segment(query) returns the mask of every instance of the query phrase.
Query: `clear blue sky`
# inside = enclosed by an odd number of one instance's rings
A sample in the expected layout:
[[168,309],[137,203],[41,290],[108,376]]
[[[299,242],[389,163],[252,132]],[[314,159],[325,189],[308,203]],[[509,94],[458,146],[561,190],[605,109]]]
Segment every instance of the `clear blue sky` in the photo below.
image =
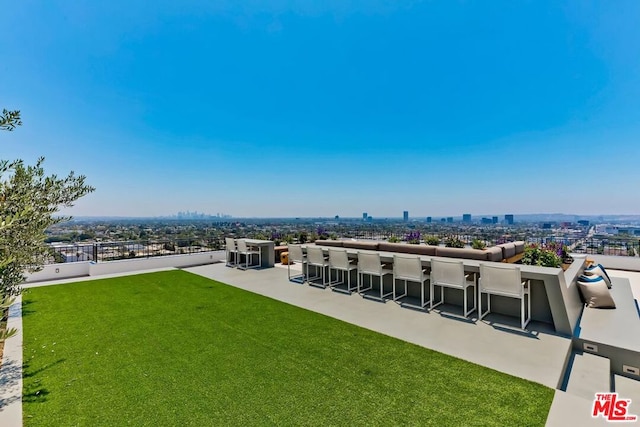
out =
[[6,3],[0,16],[0,107],[22,110],[24,126],[12,133],[0,133],[1,159],[21,158],[32,164],[41,154],[50,173],[81,172],[97,190],[64,212],[75,215],[156,216],[187,210],[241,216],[359,216],[364,210],[374,217],[399,216],[408,209],[411,216],[558,212],[584,214],[640,214],[640,2],[636,1],[507,1],[247,1],[19,1]]

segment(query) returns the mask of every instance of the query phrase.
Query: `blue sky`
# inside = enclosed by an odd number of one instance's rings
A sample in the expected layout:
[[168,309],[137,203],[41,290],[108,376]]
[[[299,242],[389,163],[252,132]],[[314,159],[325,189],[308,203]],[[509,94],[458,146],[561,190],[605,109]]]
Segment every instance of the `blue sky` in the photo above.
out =
[[399,216],[407,209],[412,216],[558,212],[584,214],[639,214],[640,174],[640,2],[476,1],[193,1],[22,1],[4,7],[0,22],[0,107],[22,110],[24,127],[0,134],[1,158],[21,158],[30,163],[45,155],[47,172],[63,174],[71,170],[86,175],[97,190],[63,213],[79,215],[157,216],[186,210],[242,216],[360,216],[364,210],[374,217]]

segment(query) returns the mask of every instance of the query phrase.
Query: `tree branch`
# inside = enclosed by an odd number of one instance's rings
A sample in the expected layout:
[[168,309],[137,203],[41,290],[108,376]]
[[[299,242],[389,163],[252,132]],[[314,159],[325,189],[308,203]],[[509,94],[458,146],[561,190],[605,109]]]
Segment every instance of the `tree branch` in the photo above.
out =
[[21,126],[22,124],[19,110],[12,111],[6,110],[8,109],[3,109],[2,114],[0,117],[0,130],[13,131],[17,126]]

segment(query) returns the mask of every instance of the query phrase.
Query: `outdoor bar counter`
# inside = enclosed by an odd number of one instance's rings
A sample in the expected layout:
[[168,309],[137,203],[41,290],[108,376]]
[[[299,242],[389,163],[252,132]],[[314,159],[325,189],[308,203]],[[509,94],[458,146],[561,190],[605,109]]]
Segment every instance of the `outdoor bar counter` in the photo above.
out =
[[[586,263],[586,256],[574,256],[575,260],[567,271],[557,268],[522,265],[517,265],[521,272],[522,279],[529,279],[531,284],[531,298],[532,320],[552,324],[556,333],[570,337],[578,321],[583,305],[577,290],[576,278],[582,271]],[[423,267],[430,268],[431,259],[436,257],[420,255],[410,255],[391,252],[346,248],[335,248],[347,251],[349,258],[356,259],[359,252],[379,253],[382,262],[391,264],[395,255],[401,256],[420,257]],[[497,296],[492,296],[492,311],[506,315],[519,316],[520,309],[518,300]],[[479,274],[481,263],[492,264],[492,262],[467,259],[458,259],[463,261],[465,272]],[[446,301],[455,304],[462,305],[462,293],[451,289],[445,289]],[[327,255],[329,247],[322,247]],[[302,245],[304,250],[309,245]],[[503,262],[495,264],[505,265]]]

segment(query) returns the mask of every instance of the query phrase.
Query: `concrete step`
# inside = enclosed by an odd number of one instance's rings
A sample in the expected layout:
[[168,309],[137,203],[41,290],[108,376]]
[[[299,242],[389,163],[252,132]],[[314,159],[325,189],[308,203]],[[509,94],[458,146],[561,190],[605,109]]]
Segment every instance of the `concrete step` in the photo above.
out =
[[631,413],[640,415],[640,381],[619,375],[615,374],[613,382],[614,390],[621,398],[630,399],[632,400],[631,409]]
[[587,399],[593,400],[597,392],[609,392],[611,389],[611,382],[610,363],[609,359],[591,354],[585,353],[575,353],[566,390],[567,393]]
[[582,427],[595,426],[610,426],[611,424],[601,417],[597,418],[592,418],[593,398],[584,398],[556,389],[554,397],[545,425],[547,427],[561,427],[578,426]]

